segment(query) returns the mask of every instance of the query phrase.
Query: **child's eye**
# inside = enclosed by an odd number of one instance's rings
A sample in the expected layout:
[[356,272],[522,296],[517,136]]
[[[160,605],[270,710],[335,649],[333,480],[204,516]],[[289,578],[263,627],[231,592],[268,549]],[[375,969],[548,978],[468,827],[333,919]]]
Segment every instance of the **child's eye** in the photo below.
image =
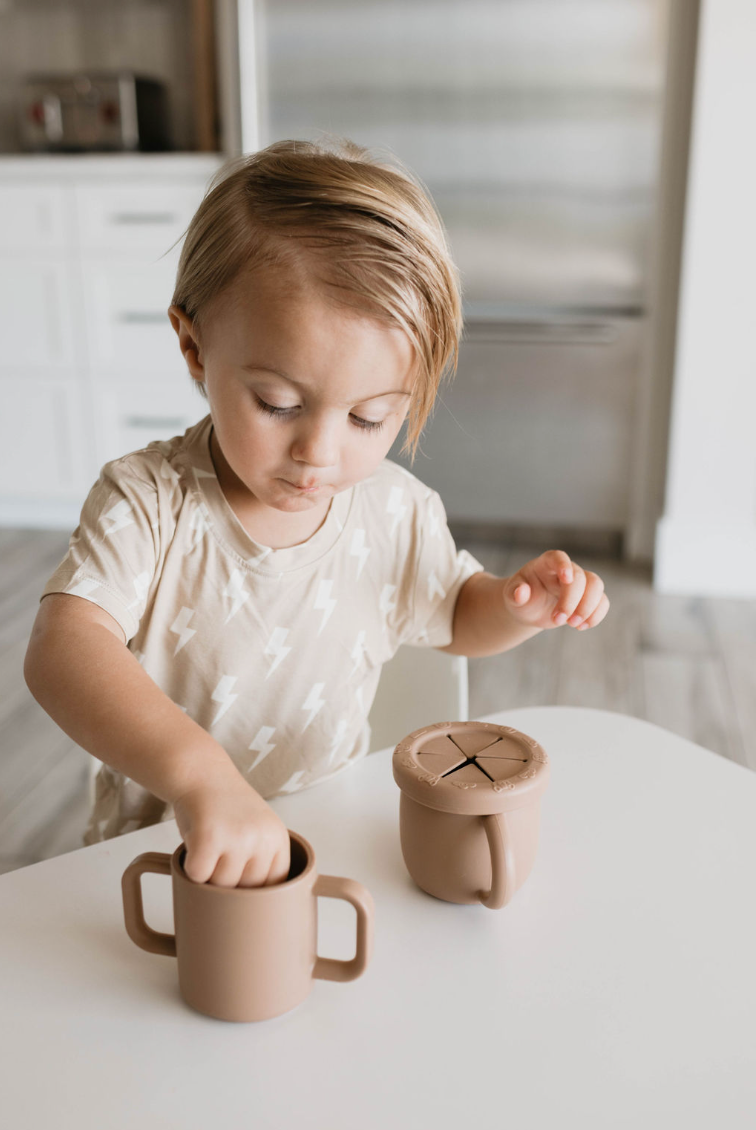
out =
[[270,405],[255,394],[256,404],[260,410],[274,416],[284,416],[295,411],[297,407],[278,407]]
[[371,431],[375,431],[379,430],[383,427],[384,421],[369,421],[351,414],[351,419],[356,426],[363,430]]
[[[270,415],[280,418],[284,418],[297,410],[296,406],[290,407],[279,407],[271,405],[261,399],[259,395],[255,394],[255,399],[257,407],[262,411]],[[379,431],[384,425],[384,421],[370,421],[352,414],[350,418],[355,426],[364,431]]]

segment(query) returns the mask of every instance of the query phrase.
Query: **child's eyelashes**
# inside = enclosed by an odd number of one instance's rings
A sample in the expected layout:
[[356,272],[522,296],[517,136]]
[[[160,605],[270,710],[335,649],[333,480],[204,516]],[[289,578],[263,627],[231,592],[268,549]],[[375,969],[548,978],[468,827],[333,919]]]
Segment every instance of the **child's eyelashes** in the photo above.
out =
[[355,425],[362,430],[369,431],[378,431],[384,426],[384,421],[369,421],[353,415],[349,417]]
[[273,406],[267,403],[255,394],[255,400],[257,405],[260,410],[268,414],[279,417],[285,417],[297,410],[293,407],[289,408],[285,408]]
[[[297,407],[279,407],[271,405],[264,401],[255,393],[255,400],[257,408],[267,414],[282,419],[288,418],[297,411]],[[350,419],[355,426],[364,431],[379,431],[384,425],[384,421],[369,421],[350,413]]]

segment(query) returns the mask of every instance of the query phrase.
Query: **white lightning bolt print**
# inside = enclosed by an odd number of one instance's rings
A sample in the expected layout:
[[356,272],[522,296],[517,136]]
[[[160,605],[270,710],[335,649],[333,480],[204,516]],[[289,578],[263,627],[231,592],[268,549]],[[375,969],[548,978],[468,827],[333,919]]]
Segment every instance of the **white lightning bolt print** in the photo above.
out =
[[271,655],[275,657],[265,677],[267,679],[291,650],[291,646],[284,646],[285,640],[290,630],[280,627],[275,627],[264,650],[264,654]]
[[253,557],[248,558],[249,564],[258,565],[263,562],[272,551],[272,547],[263,547],[261,546],[258,554]]
[[135,578],[133,582],[134,588],[136,595],[135,599],[127,607],[131,609],[143,602],[146,596],[149,587],[150,575],[149,571],[144,571]]
[[438,513],[432,508],[428,511],[429,515],[430,533],[432,537],[440,537],[441,522]]
[[407,507],[401,503],[405,492],[402,488],[396,486],[391,488],[386,508],[387,513],[394,515],[394,521],[391,530],[391,535],[393,536],[401,520],[407,512]]
[[365,547],[365,529],[355,529],[352,539],[350,549],[350,555],[357,557],[359,562],[356,576],[359,577],[366,560],[372,550],[368,547]]
[[194,610],[184,606],[170,627],[170,631],[180,635],[173,654],[174,658],[178,653],[189,641],[196,634],[196,630],[188,627],[189,622],[194,614]]
[[248,772],[251,772],[259,763],[264,758],[275,748],[276,744],[269,741],[275,731],[275,727],[262,726],[258,731],[251,743],[249,744],[248,749],[258,752],[258,756],[249,768]]
[[320,635],[332,612],[336,604],[336,600],[330,598],[330,593],[334,583],[333,580],[322,580],[319,584],[318,590],[314,606],[314,610],[322,610],[324,613],[320,627],[317,634]]
[[232,606],[224,623],[228,624],[238,611],[250,597],[250,592],[244,589],[244,576],[238,569],[234,569],[227,585],[223,592],[223,596],[232,599]]
[[437,577],[436,576],[435,571],[432,570],[428,578],[428,599],[432,600],[435,592],[443,599],[446,594]]
[[101,587],[98,581],[88,578],[84,578],[78,582],[73,586],[66,589],[67,593],[87,598],[94,590]]
[[358,635],[351,653],[351,658],[355,662],[349,677],[352,677],[363,659],[365,648],[366,630],[361,630]]
[[196,547],[210,528],[210,513],[205,503],[201,502],[193,512],[191,517],[190,528],[193,535],[189,546],[187,552]]
[[103,520],[108,520],[113,523],[109,528],[105,530],[104,536],[108,536],[134,523],[132,506],[127,499],[123,499],[114,507],[103,515]]
[[164,460],[160,469],[160,477],[165,480],[169,481],[174,489],[178,487],[180,482],[180,478],[177,472],[167,460]]
[[333,762],[335,755],[343,740],[348,724],[346,719],[341,719],[338,723],[332,744],[329,753],[327,765],[329,765]]
[[231,688],[238,678],[234,676],[223,676],[218,683],[211,697],[213,701],[220,703],[220,707],[211,725],[215,725],[227,710],[238,697],[238,694],[230,694]]
[[309,716],[301,732],[304,733],[325,702],[321,695],[325,683],[321,682],[314,684],[305,701],[302,705],[301,709],[310,711]]
[[305,770],[301,770],[294,773],[285,784],[280,787],[279,793],[287,793],[296,791],[299,789],[300,781],[304,774]]
[[379,600],[379,609],[383,617],[383,631],[387,630],[388,617],[390,613],[396,606],[396,602],[391,600],[392,595],[396,590],[396,586],[388,584],[384,584]]

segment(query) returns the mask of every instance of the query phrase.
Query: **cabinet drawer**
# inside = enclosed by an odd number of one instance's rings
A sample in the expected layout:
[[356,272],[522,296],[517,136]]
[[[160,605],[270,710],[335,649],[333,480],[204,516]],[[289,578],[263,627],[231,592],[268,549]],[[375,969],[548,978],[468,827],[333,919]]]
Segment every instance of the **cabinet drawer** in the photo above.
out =
[[80,494],[86,481],[88,466],[81,391],[79,383],[33,377],[19,372],[12,376],[0,377],[0,396],[5,407],[10,407],[8,418],[13,425],[3,429],[3,441],[0,445],[0,495],[5,497],[51,499]]
[[122,250],[130,253],[142,251],[152,258],[162,255],[184,232],[203,197],[205,184],[201,182],[193,185],[179,184],[128,184],[121,187],[101,186],[77,186],[76,192],[80,247],[86,250]]
[[0,340],[2,344],[0,368],[30,367],[54,369],[70,369],[73,364],[73,327],[74,309],[70,298],[78,283],[74,267],[63,260],[51,260],[32,253],[24,257],[9,255],[0,259]]
[[88,341],[93,368],[98,374],[155,373],[158,377],[186,373],[186,367],[179,348],[178,339],[169,321],[167,312],[174,288],[177,256],[175,251],[171,256],[153,263],[86,261],[83,267]]
[[73,213],[70,191],[64,188],[29,185],[18,186],[2,185],[0,189],[0,249],[24,251],[55,250],[68,246],[74,239],[73,229],[70,219]]
[[150,381],[114,381],[95,389],[94,395],[98,443],[97,453],[100,466],[108,461],[144,447],[153,440],[165,440],[184,433],[188,428],[208,414],[209,406],[197,391],[186,369],[182,376],[173,376],[170,381],[158,385]]

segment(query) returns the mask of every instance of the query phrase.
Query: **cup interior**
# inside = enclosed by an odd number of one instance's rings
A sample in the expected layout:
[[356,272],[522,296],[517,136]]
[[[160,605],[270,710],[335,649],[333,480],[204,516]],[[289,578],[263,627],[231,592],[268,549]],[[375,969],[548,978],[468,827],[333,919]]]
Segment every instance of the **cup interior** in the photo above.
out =
[[303,873],[307,865],[307,853],[302,842],[296,839],[290,835],[290,866],[286,881],[286,883],[296,878]]

